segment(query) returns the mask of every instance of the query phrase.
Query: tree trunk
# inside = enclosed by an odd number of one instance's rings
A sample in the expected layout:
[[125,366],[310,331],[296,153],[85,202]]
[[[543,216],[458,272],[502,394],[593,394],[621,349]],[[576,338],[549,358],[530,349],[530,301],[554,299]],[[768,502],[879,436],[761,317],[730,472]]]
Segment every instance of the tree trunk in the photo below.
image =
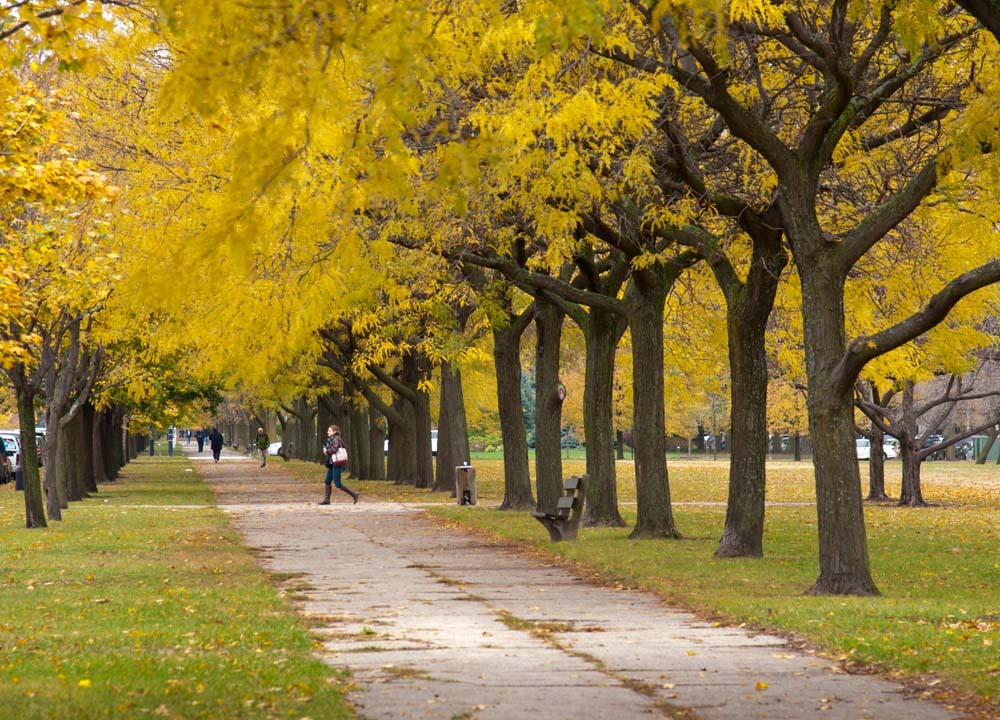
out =
[[512,319],[508,326],[493,330],[495,368],[504,462],[504,497],[500,509],[529,509],[535,506],[531,487],[526,434],[521,398],[521,370],[519,352],[521,337],[530,316],[523,315]]
[[623,316],[595,307],[590,310],[584,329],[586,344],[586,368],[584,394],[584,421],[586,441],[586,462],[589,484],[584,523],[593,526],[621,527],[625,525],[618,508],[614,451],[613,400],[614,361],[617,344],[627,324]]
[[350,414],[350,434],[352,445],[349,453],[351,473],[359,479],[366,480],[371,478],[371,470],[370,463],[371,453],[369,445],[370,439],[370,430],[368,426],[368,414],[365,408],[356,407],[352,404]]
[[18,366],[9,373],[15,389],[19,419],[19,425],[22,441],[22,466],[26,521],[26,528],[42,528],[47,526],[42,488],[38,464],[37,445],[34,432],[36,423],[34,404],[34,395],[29,388],[22,366]]
[[809,594],[872,595],[879,594],[870,571],[854,431],[853,380],[837,385],[836,366],[844,355],[846,344],[843,297],[844,273],[820,255],[798,260],[803,294],[802,308],[805,342],[810,436],[813,442],[819,543],[819,576]]
[[547,512],[554,511],[558,498],[562,493],[563,474],[561,445],[562,401],[559,373],[562,329],[565,315],[558,307],[543,300],[537,300],[535,322],[536,331],[535,390],[535,474],[538,511]]
[[724,531],[715,552],[716,558],[762,557],[765,504],[767,433],[767,387],[768,381],[765,337],[766,325],[771,306],[749,307],[752,299],[743,291],[739,297],[729,301],[727,313],[730,377],[731,418],[729,487]]
[[386,459],[384,450],[386,434],[385,429],[385,420],[377,410],[369,404],[368,410],[369,416],[368,424],[370,436],[369,446],[370,456],[371,480],[386,480]]
[[69,498],[68,494],[72,457],[71,439],[69,429],[69,424],[60,422],[56,433],[59,438],[57,460],[55,464],[56,492],[60,509],[68,509]]
[[883,450],[885,439],[884,433],[877,426],[873,425],[871,433],[871,446],[869,468],[869,488],[868,501],[883,501],[890,500],[885,491],[885,458]]
[[901,506],[920,507],[927,505],[922,496],[920,470],[921,464],[918,450],[911,445],[904,451],[901,445],[902,475],[901,496],[898,504]]
[[431,430],[430,398],[428,393],[420,387],[429,379],[431,372],[430,365],[425,357],[408,354],[402,358],[402,382],[409,388],[412,398],[415,439],[415,451],[416,467],[415,488],[430,489],[434,476],[434,463],[430,444]]
[[441,382],[440,405],[437,450],[437,466],[434,487],[434,491],[455,493],[455,466],[470,462],[470,452],[461,371],[459,367],[446,362],[441,365]]
[[100,484],[110,482],[111,478],[108,466],[108,459],[110,455],[110,445],[114,435],[109,432],[108,418],[110,414],[110,410],[98,412],[91,407],[91,421],[92,429],[90,442],[93,461],[93,478],[95,491],[99,490]]
[[84,465],[87,461],[84,449],[83,434],[82,412],[78,412],[66,427],[66,480],[67,502],[79,501],[87,497],[84,485]]
[[415,422],[413,405],[401,395],[394,393],[392,403],[394,414],[400,419],[389,418],[389,438],[388,479],[396,484],[407,485],[415,485],[417,479],[415,471],[416,465],[416,451]]
[[673,283],[664,272],[646,271],[633,277],[633,291],[636,295],[629,314],[633,357],[633,392],[636,493],[637,497],[637,521],[629,537],[633,539],[646,538],[679,538],[680,534],[673,519],[665,451],[663,316],[667,290]]
[[341,395],[331,393],[317,401],[317,421],[315,430],[312,434],[316,437],[317,449],[316,455],[307,457],[304,453],[305,447],[300,442],[296,426],[300,424],[291,416],[286,421],[285,449],[288,453],[288,444],[292,443],[294,451],[293,457],[311,462],[325,463],[325,459],[319,450],[327,440],[327,429],[332,425],[340,425],[340,420],[337,414],[331,408],[339,405]]
[[986,461],[993,446],[1000,434],[1000,430],[995,428],[987,432],[987,441],[975,461],[977,465],[985,465]]
[[61,470],[62,458],[61,448],[63,443],[64,432],[59,427],[60,415],[55,412],[51,404],[46,421],[47,429],[47,435],[45,451],[45,471],[43,484],[45,495],[46,512],[50,520],[62,520],[61,509],[65,503],[60,503],[60,474],[66,474]]
[[918,423],[915,409],[914,390],[914,383],[909,381],[904,384],[902,392],[900,412],[901,419],[902,433],[907,439],[905,450],[901,447],[902,475],[901,496],[899,502],[900,506],[920,507],[926,505],[922,497],[920,481],[920,467],[922,459],[917,443],[919,436]]

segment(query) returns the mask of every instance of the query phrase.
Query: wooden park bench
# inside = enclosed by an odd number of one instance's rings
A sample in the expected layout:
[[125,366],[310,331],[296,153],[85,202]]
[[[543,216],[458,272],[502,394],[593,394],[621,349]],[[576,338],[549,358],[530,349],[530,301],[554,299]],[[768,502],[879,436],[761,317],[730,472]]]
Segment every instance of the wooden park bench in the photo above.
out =
[[551,513],[541,512],[532,512],[532,516],[546,527],[553,542],[576,539],[583,512],[588,481],[588,475],[570,477],[564,481],[561,497],[557,501],[555,512]]

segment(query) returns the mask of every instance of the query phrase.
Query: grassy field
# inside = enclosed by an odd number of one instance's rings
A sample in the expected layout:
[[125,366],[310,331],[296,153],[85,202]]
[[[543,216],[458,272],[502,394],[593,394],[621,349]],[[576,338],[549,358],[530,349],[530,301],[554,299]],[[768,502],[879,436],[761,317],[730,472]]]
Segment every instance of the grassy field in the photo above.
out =
[[102,486],[99,496],[71,506],[63,521],[43,530],[25,530],[22,496],[7,485],[0,492],[0,716],[28,720],[47,718],[289,718],[353,718],[342,702],[342,678],[312,656],[314,641],[233,531],[222,512],[210,506],[215,498],[179,455],[138,458],[119,482]]
[[[444,522],[474,528],[503,542],[559,559],[606,584],[651,590],[670,602],[720,622],[783,633],[844,662],[874,669],[908,683],[942,702],[976,710],[982,718],[1000,716],[1000,468],[963,463],[927,463],[924,467],[924,495],[933,507],[906,510],[890,504],[866,506],[871,567],[882,596],[871,598],[813,597],[802,594],[818,576],[812,467],[806,462],[779,461],[768,464],[768,501],[764,560],[716,560],[712,556],[724,525],[728,470],[726,462],[672,460],[669,469],[675,517],[684,540],[632,541],[627,538],[630,528],[610,529],[583,528],[578,542],[551,544],[543,527],[525,512],[501,512],[496,509],[503,497],[502,462],[493,460],[477,460],[478,507],[458,507],[447,495],[371,482],[360,483],[363,495],[434,504],[430,511]],[[618,462],[618,491],[626,524],[634,523],[634,478],[631,462]],[[900,463],[887,463],[887,483],[890,494],[898,495]],[[582,461],[565,463],[564,474],[583,473]]]
[[[21,498],[9,485],[0,488],[0,603],[0,700],[7,715],[20,718],[128,718],[148,715],[181,718],[350,717],[342,705],[340,679],[311,656],[312,640],[212,503],[213,499],[182,458],[158,456],[133,462],[122,481],[102,487],[100,496],[72,506],[65,522],[44,531],[24,531]],[[498,512],[503,495],[502,460],[476,460],[479,506],[457,507],[449,495],[379,482],[351,482],[366,498],[423,503],[440,522],[474,530],[509,545],[561,561],[603,584],[646,589],[718,622],[783,633],[830,656],[895,677],[938,700],[996,719],[1000,712],[1000,469],[966,463],[927,463],[924,470],[924,494],[933,507],[907,510],[888,504],[866,507],[872,569],[882,595],[874,598],[820,598],[802,595],[818,575],[812,465],[787,461],[770,462],[764,560],[720,560],[711,557],[724,523],[728,467],[724,461],[673,459],[669,467],[675,517],[684,540],[629,541],[629,528],[583,529],[577,542],[554,544],[527,512]],[[634,480],[631,461],[618,462],[618,493],[627,526],[634,522]],[[281,467],[320,489],[322,472],[318,465],[293,461]],[[887,464],[889,493],[898,494],[900,464]],[[565,475],[584,472],[582,459],[564,462]]]

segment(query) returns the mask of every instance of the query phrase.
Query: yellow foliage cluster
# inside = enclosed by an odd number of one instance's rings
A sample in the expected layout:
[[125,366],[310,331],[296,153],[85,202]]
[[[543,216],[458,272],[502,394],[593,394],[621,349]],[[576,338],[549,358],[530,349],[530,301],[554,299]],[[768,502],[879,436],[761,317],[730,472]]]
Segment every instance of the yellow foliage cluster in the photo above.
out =
[[[94,132],[119,143],[99,151],[130,172],[115,231],[129,245],[129,273],[112,302],[122,324],[156,316],[154,346],[166,355],[189,347],[194,372],[229,376],[245,387],[310,385],[324,346],[316,331],[347,325],[362,339],[350,360],[359,374],[417,349],[435,362],[481,363],[488,355],[480,340],[492,318],[487,297],[460,339],[447,310],[468,301],[454,262],[400,247],[400,241],[446,255],[482,249],[508,258],[522,251],[531,270],[555,275],[582,253],[605,259],[607,250],[578,233],[579,216],[615,205],[652,238],[693,223],[710,233],[742,277],[749,267],[748,242],[732,219],[714,213],[693,191],[669,197],[656,185],[663,108],[692,137],[710,133],[716,112],[663,69],[639,72],[609,58],[613,51],[633,60],[653,54],[667,19],[686,37],[719,50],[720,63],[738,62],[740,49],[725,32],[730,23],[782,26],[788,4],[713,0],[673,0],[645,9],[616,2],[465,3],[459,12],[448,2],[410,4],[295,1],[277,6],[174,0],[162,4],[156,33],[134,32],[129,44],[144,51],[112,54],[80,95]],[[847,288],[849,334],[863,337],[910,314],[948,279],[991,251],[995,207],[964,190],[956,169],[932,207],[866,255]],[[711,397],[726,395],[724,304],[709,276],[690,272],[667,303],[668,425],[680,432],[711,411]],[[892,149],[869,149],[862,134],[851,131],[834,148],[831,180],[858,187],[858,198],[820,196],[818,222],[833,235],[846,230],[906,177]],[[815,112],[808,84],[821,82],[818,71],[788,63],[784,45],[764,40],[756,51],[760,82],[732,82],[731,97],[749,107],[771,103],[781,118],[773,132],[791,145]],[[983,335],[973,327],[981,302],[961,304],[948,326],[871,365],[872,377],[894,381],[964,364]],[[776,422],[800,428],[803,371],[799,290],[789,282],[770,339],[773,375],[785,384],[771,408]],[[705,180],[707,194],[725,193],[754,207],[769,203],[778,177],[758,151],[722,132],[716,138],[732,158]],[[970,158],[996,114],[995,80],[983,77],[959,126],[943,126],[956,139],[953,165],[981,186],[995,166]],[[913,2],[898,10],[909,41],[936,36],[942,28],[965,30],[954,18],[917,22],[923,3]],[[668,245],[648,245],[630,258],[633,270],[656,268],[677,251]],[[898,119],[893,107],[872,120],[872,132],[893,130]],[[96,4],[83,3],[74,21],[97,17]],[[970,58],[983,66],[996,50],[979,47]],[[928,85],[943,88],[948,70],[935,70]],[[629,390],[621,391],[621,415],[628,417]],[[876,57],[888,70],[896,58]],[[850,9],[862,21],[862,3]]]
[[109,290],[115,256],[103,241],[108,231],[105,203],[114,197],[115,190],[91,164],[81,159],[68,141],[69,117],[59,94],[7,71],[0,73],[0,211],[0,313],[5,319],[0,337],[0,364],[9,369],[14,364],[31,364],[38,359],[38,346],[47,324],[61,312],[73,312],[92,305]]

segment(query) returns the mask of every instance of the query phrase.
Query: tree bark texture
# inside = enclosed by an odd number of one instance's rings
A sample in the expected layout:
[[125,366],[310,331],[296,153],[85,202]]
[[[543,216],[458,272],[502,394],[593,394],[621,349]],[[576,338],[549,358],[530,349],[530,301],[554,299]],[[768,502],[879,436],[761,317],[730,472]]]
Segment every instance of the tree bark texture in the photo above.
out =
[[399,394],[393,393],[392,407],[394,416],[389,418],[389,436],[388,479],[396,484],[409,485],[416,485],[417,478],[415,473],[416,463],[415,411],[412,404]]
[[633,291],[636,295],[629,314],[629,325],[631,330],[633,361],[633,395],[637,521],[629,537],[633,539],[648,538],[679,538],[680,534],[673,519],[665,450],[663,318],[666,295],[673,282],[666,273],[648,270],[633,279]]
[[421,389],[421,384],[430,378],[431,370],[430,363],[425,357],[408,354],[402,358],[402,381],[410,391],[408,395],[413,406],[414,418],[416,473],[414,486],[425,490],[431,487],[434,475],[434,463],[430,445],[431,427],[430,399],[427,391]]
[[885,440],[884,434],[877,426],[873,425],[871,433],[870,459],[868,464],[869,476],[869,491],[867,501],[881,501],[890,500],[885,491],[885,458],[883,447]]
[[54,406],[50,405],[48,415],[46,419],[47,435],[45,450],[45,472],[43,482],[45,497],[46,512],[50,520],[62,520],[61,509],[62,505],[59,500],[60,471],[65,476],[65,472],[60,470],[62,460],[61,449],[63,442],[64,433],[59,427],[59,420],[60,416],[53,411]]
[[752,303],[746,292],[741,292],[738,299],[729,301],[727,314],[730,378],[731,419],[729,488],[724,531],[715,552],[716,558],[762,557],[765,504],[767,433],[767,386],[768,382],[765,331],[771,305]]
[[22,466],[26,522],[26,528],[40,528],[47,527],[43,494],[37,457],[37,447],[34,431],[36,421],[34,405],[34,395],[27,386],[27,380],[22,369],[18,367],[10,373],[14,385],[19,418],[19,427],[22,439]]
[[372,478],[370,464],[371,452],[369,447],[370,435],[368,424],[368,414],[366,408],[352,406],[350,413],[350,429],[352,446],[349,451],[349,456],[351,464],[351,471],[354,477],[365,480]]
[[115,434],[109,431],[109,425],[108,421],[111,411],[107,410],[99,412],[93,409],[92,419],[91,450],[93,458],[93,474],[95,486],[99,488],[100,484],[112,481],[108,460],[113,452],[112,446],[115,438]]
[[494,329],[493,333],[498,401],[503,448],[504,470],[504,497],[500,509],[531,509],[534,505],[531,487],[526,434],[521,398],[521,372],[519,352],[521,336],[527,324],[527,318],[517,317],[505,328]]
[[376,480],[386,480],[386,458],[384,450],[386,434],[385,429],[385,420],[373,406],[368,405],[369,420],[368,424],[370,437],[369,444],[370,457],[371,479]]
[[803,317],[807,376],[809,390],[808,403],[810,435],[813,443],[817,508],[820,570],[818,579],[808,592],[812,594],[874,595],[879,593],[871,576],[856,451],[854,422],[853,381],[845,382],[834,370],[846,351],[846,334],[844,316],[844,274],[831,262],[824,263],[815,255],[810,262],[798,262],[803,294]]
[[613,398],[614,361],[616,348],[627,322],[623,316],[595,307],[590,310],[584,329],[586,344],[586,367],[584,397],[584,419],[586,442],[586,464],[589,481],[584,524],[594,526],[623,527],[625,523],[618,508],[614,451]]
[[441,365],[441,382],[440,405],[437,450],[437,464],[434,491],[455,493],[455,467],[470,461],[470,451],[461,370],[458,366],[447,362]]
[[67,502],[73,502],[81,500],[87,496],[84,486],[84,466],[87,461],[84,449],[83,435],[82,412],[78,412],[66,426],[66,479]]
[[289,450],[288,444],[293,445],[291,456],[305,461],[325,463],[325,459],[319,451],[327,439],[327,430],[330,425],[339,425],[341,420],[331,408],[340,406],[341,395],[332,393],[317,402],[316,417],[316,426],[312,433],[316,437],[317,453],[313,456],[305,456],[305,450],[307,446],[300,441],[297,426],[302,425],[292,416],[286,424],[286,432],[283,442],[287,453]]
[[536,382],[535,393],[536,410],[535,415],[535,472],[537,496],[537,510],[545,512],[554,511],[558,498],[562,493],[563,474],[561,441],[562,419],[562,400],[559,395],[560,377],[560,359],[562,328],[565,315],[558,307],[543,300],[537,300],[535,321],[536,337],[535,378]]
[[914,407],[915,403],[914,386],[913,382],[906,382],[903,387],[901,401],[901,419],[902,433],[906,442],[901,441],[902,480],[899,506],[919,507],[927,505],[922,496],[920,471],[922,459],[921,450],[918,446],[919,432],[917,417]]

